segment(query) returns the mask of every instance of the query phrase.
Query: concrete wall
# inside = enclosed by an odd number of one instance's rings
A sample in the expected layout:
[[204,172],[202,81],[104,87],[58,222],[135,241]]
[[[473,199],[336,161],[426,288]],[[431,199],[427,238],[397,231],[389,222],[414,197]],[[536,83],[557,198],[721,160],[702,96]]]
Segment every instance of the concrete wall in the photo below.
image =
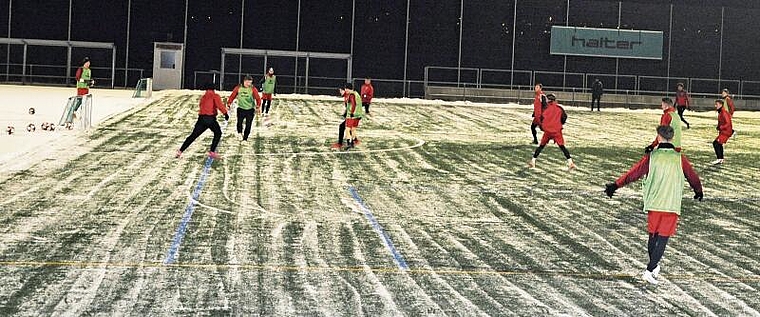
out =
[[[533,90],[521,90],[478,88],[471,88],[436,86],[427,86],[425,99],[437,99],[449,101],[465,101],[495,103],[505,103],[516,102],[522,104],[532,104],[534,95]],[[663,96],[624,94],[606,94],[602,96],[601,108],[628,108],[632,109],[653,108],[659,108]],[[561,104],[574,106],[590,107],[591,99],[591,94],[582,92],[551,92],[556,95]],[[709,110],[714,108],[714,101],[720,95],[710,96],[692,96],[692,107],[696,110]],[[760,100],[754,100],[735,98],[735,105],[738,110],[760,111]],[[670,93],[668,97],[674,98],[674,94]]]

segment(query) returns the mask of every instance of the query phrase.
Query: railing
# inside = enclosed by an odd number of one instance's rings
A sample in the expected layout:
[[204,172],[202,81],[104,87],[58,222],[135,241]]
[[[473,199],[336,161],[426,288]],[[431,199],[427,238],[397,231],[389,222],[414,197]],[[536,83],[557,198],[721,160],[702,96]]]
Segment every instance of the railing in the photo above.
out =
[[678,77],[666,77],[620,74],[586,73],[519,70],[507,70],[476,68],[466,68],[427,66],[424,72],[423,87],[434,86],[457,87],[468,89],[477,88],[517,89],[531,88],[538,81],[547,89],[557,91],[580,93],[588,93],[594,79],[598,78],[603,82],[605,93],[631,95],[660,95],[672,93],[675,89],[677,83],[683,83],[692,96],[713,97],[726,87],[738,99],[760,99],[760,81]]
[[[0,82],[29,84],[36,83],[54,85],[70,86],[75,84],[74,79],[76,68],[72,68],[70,76],[66,77],[67,67],[62,65],[27,64],[25,70],[23,64],[11,63],[10,64],[0,63],[0,71],[7,70],[7,73],[0,73]],[[144,77],[144,69],[136,68],[115,68],[116,73],[114,87],[130,88],[133,87],[139,79]],[[96,82],[96,87],[111,87],[111,67],[91,67],[95,76],[93,78]],[[128,72],[128,77],[127,82],[123,82],[124,75],[124,71]],[[109,76],[98,77],[97,74],[104,74]]]

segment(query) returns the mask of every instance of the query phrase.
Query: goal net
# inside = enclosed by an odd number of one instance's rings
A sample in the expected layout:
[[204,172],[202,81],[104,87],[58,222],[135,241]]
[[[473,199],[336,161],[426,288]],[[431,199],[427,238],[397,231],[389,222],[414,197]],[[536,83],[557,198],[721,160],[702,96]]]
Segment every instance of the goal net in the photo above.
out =
[[232,90],[246,74],[254,76],[254,84],[258,86],[259,81],[270,67],[274,68],[277,79],[276,92],[281,93],[329,94],[336,93],[338,87],[351,80],[352,56],[347,54],[293,51],[264,50],[229,48],[222,48],[220,79],[219,83],[222,90]]
[[152,78],[141,78],[138,82],[135,88],[135,90],[132,97],[135,98],[150,98],[152,95]]
[[60,120],[59,121],[60,126],[68,126],[72,128],[75,127],[82,130],[88,130],[92,125],[91,116],[92,118],[92,104],[93,98],[91,94],[76,96],[69,97]]

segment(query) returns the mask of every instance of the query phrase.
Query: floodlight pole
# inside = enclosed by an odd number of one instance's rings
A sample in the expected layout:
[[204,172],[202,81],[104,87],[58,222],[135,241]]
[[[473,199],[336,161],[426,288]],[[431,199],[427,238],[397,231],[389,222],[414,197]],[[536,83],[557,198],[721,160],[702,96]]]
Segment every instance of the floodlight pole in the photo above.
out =
[[186,0],[185,3],[184,29],[183,41],[182,60],[182,68],[181,73],[182,73],[180,86],[184,89],[184,85],[185,75],[184,77],[185,62],[186,52],[188,48],[187,42],[188,26],[188,20],[189,0]]
[[[356,4],[356,0],[352,0],[352,11],[351,32],[351,40],[350,55],[353,56],[354,52],[354,46],[355,26],[355,16]],[[352,71],[350,68],[349,72],[352,73]],[[308,82],[308,75],[307,77],[307,84]],[[308,64],[308,58],[307,60],[307,66]],[[307,67],[307,73],[308,71],[308,65]]]
[[[620,58],[616,58],[616,60],[615,87],[616,91],[618,88],[618,82],[619,70]],[[619,4],[618,11],[618,22],[617,26],[618,30],[619,30],[621,26],[622,6],[622,1],[619,1],[618,6]]]
[[409,40],[410,8],[410,1],[412,0],[407,0],[406,17],[406,21],[405,44],[404,65],[403,86],[403,90],[402,97],[406,97],[407,87],[407,79],[408,57],[408,46]]
[[[12,4],[13,0],[9,0],[8,11],[8,29],[7,36],[10,42],[11,34],[11,30],[12,10]],[[9,81],[10,63],[10,56],[11,44],[9,43],[7,46],[6,68],[6,82]]]
[[[563,86],[562,88],[564,92],[566,85],[567,62],[567,55],[564,55],[563,76]],[[570,0],[567,0],[566,9],[566,26],[569,26],[569,22],[570,4]]]
[[[671,56],[672,47],[672,43],[673,15],[673,8],[674,6],[671,2],[670,7],[669,23],[668,44],[667,69],[667,73],[666,75],[667,79],[666,85],[666,89],[668,88],[670,81]],[[691,87],[687,87],[688,90]]]
[[517,5],[518,1],[519,0],[515,0],[514,5],[513,25],[512,34],[513,32],[512,41],[512,49],[511,66],[510,85],[510,89],[513,89],[514,81],[515,50],[516,32]]
[[463,16],[464,0],[461,0],[460,2],[459,31],[459,39],[458,56],[457,79],[457,87],[459,87],[461,80],[461,71],[462,49],[462,44],[463,22]]
[[[245,4],[245,0],[241,0],[241,11],[240,32],[240,46],[241,50],[243,48],[244,34],[244,26]],[[242,73],[242,55],[239,55],[239,67],[238,76],[240,77]]]
[[[300,28],[301,16],[301,0],[298,0],[297,26],[296,43],[295,51],[298,52],[299,50]],[[294,93],[297,93],[298,79],[298,56],[296,56],[295,59],[295,69],[294,84],[294,88],[293,86]],[[265,74],[266,76],[266,71]]]
[[721,7],[721,11],[720,42],[719,64],[718,75],[718,85],[719,85],[718,89],[721,90],[722,67],[723,49],[723,39],[724,29],[723,31],[724,25],[724,17],[725,7]]
[[[66,77],[65,81],[68,81],[71,75],[71,67],[72,51],[71,42],[70,44],[71,38],[71,34],[72,12],[72,4],[73,0],[69,0],[69,8],[68,13],[67,40],[69,43],[67,50],[67,58]],[[67,84],[69,83],[64,83]]]
[[128,79],[129,57],[129,53],[130,35],[131,13],[131,0],[129,0],[128,3],[127,17],[126,40],[125,64],[124,85],[125,89],[128,85]]

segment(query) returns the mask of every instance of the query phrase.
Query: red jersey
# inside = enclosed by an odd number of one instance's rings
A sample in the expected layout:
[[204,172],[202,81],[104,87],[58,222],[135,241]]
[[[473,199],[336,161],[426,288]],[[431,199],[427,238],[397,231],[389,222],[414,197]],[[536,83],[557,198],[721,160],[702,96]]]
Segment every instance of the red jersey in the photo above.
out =
[[372,85],[370,84],[365,84],[361,87],[361,91],[360,89],[362,103],[371,103],[372,100],[374,96],[374,89]]
[[542,130],[547,133],[554,133],[561,132],[563,128],[562,118],[564,115],[564,110],[558,105],[556,101],[550,101],[547,105],[542,111],[540,119],[540,125]]
[[687,91],[683,90],[676,92],[676,96],[675,105],[677,106],[681,106],[690,107],[690,98]]
[[718,124],[717,129],[721,135],[729,135],[729,136],[733,134],[732,119],[730,114],[722,107],[717,110],[718,114]]
[[223,114],[227,114],[227,109],[223,103],[220,96],[213,91],[215,90],[206,90],[205,94],[201,97],[199,105],[199,115],[206,115],[217,116],[217,110],[221,111]]

